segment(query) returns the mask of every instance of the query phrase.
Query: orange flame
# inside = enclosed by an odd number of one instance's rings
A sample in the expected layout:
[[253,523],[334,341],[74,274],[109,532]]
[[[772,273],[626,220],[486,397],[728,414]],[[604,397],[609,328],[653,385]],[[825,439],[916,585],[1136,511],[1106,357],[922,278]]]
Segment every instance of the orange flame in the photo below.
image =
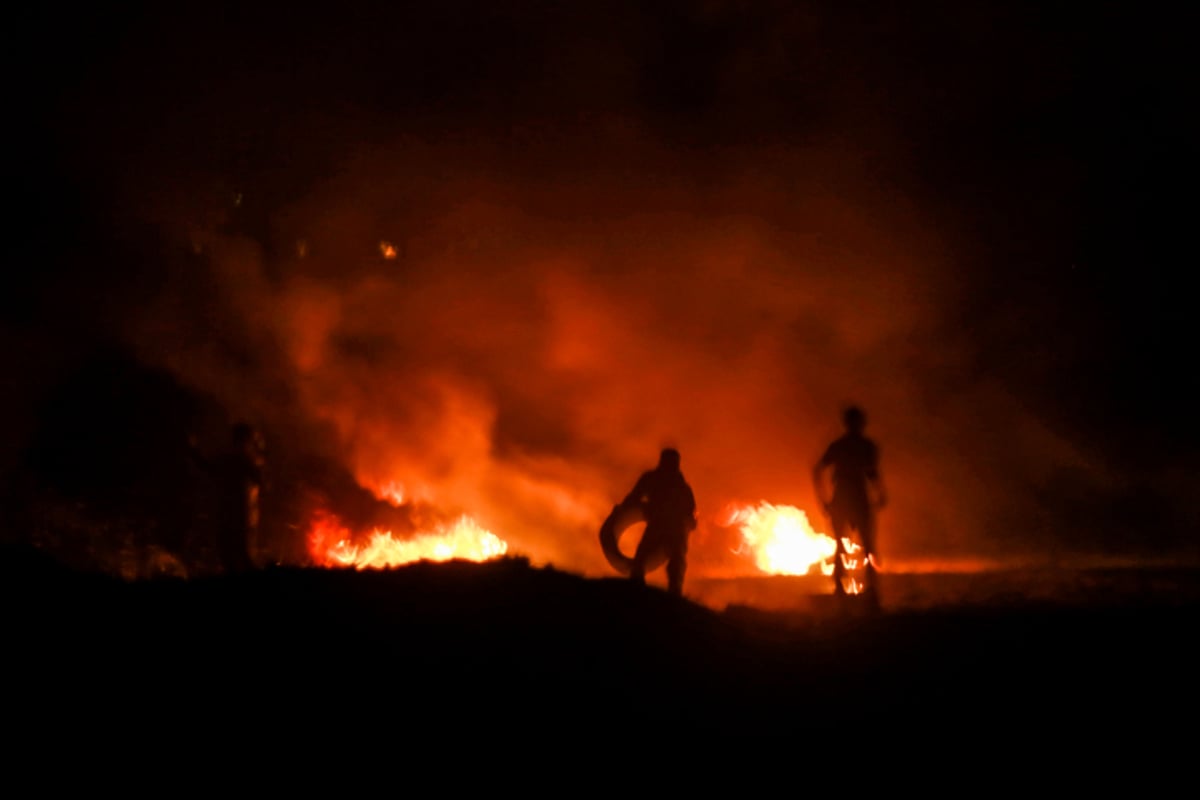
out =
[[833,558],[837,549],[835,539],[813,530],[804,511],[792,506],[774,505],[764,501],[755,506],[734,506],[727,512],[725,526],[738,525],[742,536],[742,544],[735,552],[752,554],[757,567],[765,573],[784,575],[805,575],[818,565],[824,575],[831,575],[833,570]]
[[397,256],[398,253],[396,247],[391,243],[387,241],[381,241],[379,244],[380,253],[383,258],[389,260],[394,260]]
[[[857,543],[846,537],[842,537],[843,550],[841,560],[845,571],[841,579],[843,591],[847,594],[858,594],[865,590],[865,584],[856,577],[855,573],[866,566],[866,560],[861,557],[863,548]],[[829,575],[832,571],[832,565],[830,569]]]
[[[838,551],[835,539],[812,528],[804,511],[792,506],[778,506],[762,501],[758,505],[734,506],[729,509],[722,524],[726,526],[738,525],[743,540],[736,553],[750,553],[759,569],[769,574],[786,575],[806,575],[819,568],[821,575],[833,576]],[[860,594],[867,588],[862,573],[867,565],[861,545],[849,537],[843,537],[841,558],[843,569],[841,581],[845,594]]]
[[332,514],[322,512],[314,517],[308,536],[309,552],[316,564],[327,567],[352,566],[358,569],[382,569],[420,561],[447,561],[457,559],[484,561],[498,558],[508,551],[507,543],[465,515],[452,525],[405,539],[395,539],[390,531],[373,530],[365,543],[355,543],[350,531]]

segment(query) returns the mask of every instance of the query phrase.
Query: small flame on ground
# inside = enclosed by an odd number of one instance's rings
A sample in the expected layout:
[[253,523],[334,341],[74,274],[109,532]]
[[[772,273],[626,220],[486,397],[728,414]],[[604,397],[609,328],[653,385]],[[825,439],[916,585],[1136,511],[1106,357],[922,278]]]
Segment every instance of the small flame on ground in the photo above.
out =
[[446,561],[460,559],[480,562],[498,558],[508,551],[507,543],[465,515],[450,526],[404,539],[396,539],[390,531],[374,530],[364,543],[355,543],[351,531],[334,515],[322,511],[315,517],[310,527],[308,540],[310,553],[315,563],[321,566],[383,569],[421,561]]
[[866,587],[864,583],[857,580],[853,573],[866,566],[866,561],[861,555],[863,548],[858,544],[849,538],[843,536],[842,540],[843,550],[841,558],[845,572],[841,579],[843,591],[847,594],[858,594],[864,591]]

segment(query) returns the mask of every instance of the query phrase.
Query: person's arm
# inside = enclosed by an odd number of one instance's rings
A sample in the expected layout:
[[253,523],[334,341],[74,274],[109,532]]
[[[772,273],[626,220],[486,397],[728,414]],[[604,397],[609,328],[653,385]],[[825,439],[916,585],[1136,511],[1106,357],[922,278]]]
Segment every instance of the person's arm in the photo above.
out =
[[693,530],[697,527],[697,522],[696,503],[693,490],[688,485],[687,490],[689,501],[689,519],[688,530],[689,532]]
[[646,485],[648,481],[650,473],[647,472],[642,475],[629,493],[622,502],[622,505],[626,505],[639,504],[645,501],[647,493],[647,489]]
[[868,477],[875,494],[874,509],[881,509],[886,506],[888,499],[881,472],[879,468],[879,459],[878,450],[876,449],[873,454],[873,462],[870,473]]
[[817,499],[822,509],[828,513],[829,505],[831,501],[826,499],[826,495],[823,478],[825,469],[830,464],[830,454],[828,449],[813,467],[812,474],[813,487]]
[[877,468],[871,481],[875,494],[874,508],[881,509],[887,505],[888,499],[881,473]]

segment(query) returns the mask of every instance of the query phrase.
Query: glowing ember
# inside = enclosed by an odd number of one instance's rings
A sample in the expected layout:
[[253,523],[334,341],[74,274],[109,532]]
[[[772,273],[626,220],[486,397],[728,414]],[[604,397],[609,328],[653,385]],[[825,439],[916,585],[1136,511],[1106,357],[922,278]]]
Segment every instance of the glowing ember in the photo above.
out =
[[500,557],[507,552],[508,544],[465,515],[449,527],[403,539],[395,539],[389,531],[374,530],[364,543],[355,543],[349,530],[333,514],[321,513],[314,518],[309,531],[309,550],[314,562],[323,567],[352,566],[358,569],[394,567],[419,561],[447,561],[456,559],[484,561]]
[[725,525],[739,525],[743,541],[737,552],[752,554],[758,568],[769,574],[792,575],[807,575],[814,566],[819,566],[823,574],[832,575],[836,543],[834,539],[822,533],[815,532],[803,511],[793,506],[778,506],[761,501],[757,506],[734,507],[728,513]]
[[381,254],[384,259],[391,260],[395,259],[397,256],[397,250],[395,246],[389,242],[385,241],[380,241],[379,248]]

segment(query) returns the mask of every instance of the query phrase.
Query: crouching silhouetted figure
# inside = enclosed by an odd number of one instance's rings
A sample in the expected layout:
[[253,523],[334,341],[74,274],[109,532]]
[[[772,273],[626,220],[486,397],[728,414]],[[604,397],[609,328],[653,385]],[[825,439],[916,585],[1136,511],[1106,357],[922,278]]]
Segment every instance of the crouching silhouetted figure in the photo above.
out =
[[[866,590],[875,596],[877,587],[876,560],[876,511],[886,504],[886,496],[879,467],[879,452],[876,444],[863,435],[866,423],[865,413],[856,406],[845,409],[843,418],[846,434],[831,443],[813,469],[813,481],[817,496],[830,520],[837,546],[833,575],[836,594],[845,594],[844,540],[852,529],[858,532],[863,550],[862,557],[865,561]],[[823,476],[826,469],[832,470],[833,494],[827,502],[823,484]]]
[[260,519],[260,500],[263,481],[263,468],[265,461],[265,445],[261,432],[246,423],[238,423],[232,429],[232,450],[218,463],[219,504],[217,540],[218,557],[225,572],[239,572],[253,568],[251,548],[257,542]]
[[635,583],[644,584],[647,560],[655,553],[662,552],[667,555],[668,591],[675,596],[682,595],[689,535],[696,526],[696,506],[693,492],[680,471],[680,453],[672,447],[661,451],[659,464],[655,469],[645,472],[625,499],[623,504],[641,504],[645,511],[646,525],[634,557],[630,577]]

